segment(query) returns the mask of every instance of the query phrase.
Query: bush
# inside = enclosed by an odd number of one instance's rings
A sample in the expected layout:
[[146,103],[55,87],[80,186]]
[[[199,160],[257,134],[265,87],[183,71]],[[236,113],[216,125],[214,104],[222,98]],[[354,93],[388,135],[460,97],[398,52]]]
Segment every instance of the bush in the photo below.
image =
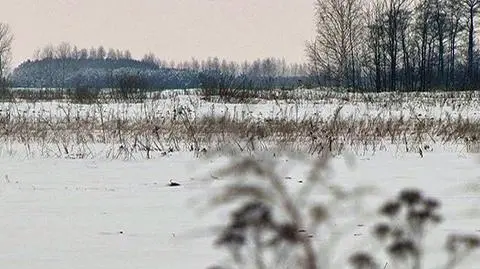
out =
[[78,87],[70,91],[69,89],[67,92],[67,96],[69,97],[70,101],[74,103],[87,104],[93,104],[98,102],[100,97],[100,90],[98,89],[94,89],[86,87]]
[[30,102],[47,101],[62,100],[66,97],[64,91],[56,89],[40,89],[30,90],[24,89],[26,90],[17,90],[13,92],[12,92],[15,98],[28,101]]
[[146,92],[148,88],[148,83],[146,79],[139,75],[134,75],[126,74],[118,77],[117,80],[116,87],[113,92],[113,96],[115,100],[120,101],[139,102],[143,102],[147,97]]
[[10,101],[14,99],[13,95],[9,87],[9,85],[7,81],[5,79],[1,78],[0,79],[0,100],[3,101]]
[[249,100],[258,97],[258,92],[251,80],[243,76],[237,76],[234,74],[224,73],[217,70],[203,71],[199,75],[201,94],[202,98],[207,101],[235,102],[244,103],[249,102]]

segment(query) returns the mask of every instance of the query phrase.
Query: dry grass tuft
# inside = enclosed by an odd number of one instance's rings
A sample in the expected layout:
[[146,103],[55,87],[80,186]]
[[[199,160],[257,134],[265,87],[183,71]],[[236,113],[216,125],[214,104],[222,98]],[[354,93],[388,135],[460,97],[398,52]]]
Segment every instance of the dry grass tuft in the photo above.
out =
[[[463,116],[468,110],[480,104],[480,94],[476,92],[455,93],[363,94],[314,91],[296,91],[273,95],[278,97],[259,96],[258,103],[273,99],[272,105],[280,109],[279,114],[256,119],[247,113],[227,109],[219,114],[217,110],[224,110],[222,104],[204,102],[194,96],[185,96],[178,93],[153,94],[139,103],[98,101],[90,101],[86,104],[73,103],[53,92],[40,91],[37,95],[49,95],[32,98],[17,96],[16,101],[4,102],[0,108],[0,140],[6,145],[22,145],[27,153],[51,157],[76,156],[85,158],[92,157],[100,153],[93,145],[103,145],[102,153],[109,158],[127,158],[134,157],[151,158],[180,150],[190,150],[202,154],[228,148],[237,152],[250,152],[270,150],[279,146],[288,150],[298,150],[314,155],[326,153],[338,154],[347,149],[359,154],[383,150],[390,145],[396,150],[402,149],[412,152],[421,151],[424,157],[435,145],[454,144],[469,152],[477,152],[480,147],[478,135],[480,131],[480,120],[474,117]],[[312,114],[305,116],[299,112],[301,106],[315,103],[336,105],[336,109],[327,117]],[[343,116],[344,107],[351,104],[366,106],[366,112],[379,111],[377,115],[359,114]],[[426,117],[421,114],[434,107],[446,108],[440,117]],[[410,116],[385,114],[394,108],[403,111],[408,106]],[[201,107],[211,106],[211,113],[198,113]]]

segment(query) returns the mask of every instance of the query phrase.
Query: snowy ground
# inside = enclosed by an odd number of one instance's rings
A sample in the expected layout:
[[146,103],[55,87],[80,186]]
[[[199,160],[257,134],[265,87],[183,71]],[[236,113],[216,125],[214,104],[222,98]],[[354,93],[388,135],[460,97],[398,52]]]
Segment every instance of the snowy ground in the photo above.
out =
[[[0,268],[31,269],[83,268],[94,269],[204,268],[223,260],[225,253],[213,247],[214,234],[209,228],[227,222],[227,211],[221,210],[205,214],[201,205],[211,196],[212,189],[222,184],[213,171],[229,161],[224,157],[217,159],[200,159],[194,152],[175,152],[152,159],[137,158],[125,161],[102,157],[100,153],[88,159],[40,158],[41,154],[33,154],[23,160],[21,145],[0,145]],[[355,168],[351,171],[340,156],[334,160],[332,181],[348,189],[358,186],[369,186],[376,189],[354,208],[364,210],[356,216],[342,216],[348,219],[356,218],[345,235],[345,242],[334,256],[344,259],[356,250],[379,251],[371,247],[368,231],[374,223],[372,218],[380,202],[395,195],[404,187],[417,187],[442,201],[442,211],[446,221],[436,228],[427,242],[427,269],[436,269],[435,265],[444,263],[443,247],[445,235],[454,231],[480,235],[480,157],[465,150],[465,146],[432,144],[433,151],[425,150],[423,159],[417,152],[405,153],[397,145],[371,156],[366,152],[361,156],[357,156]],[[407,98],[400,102],[375,102],[353,101],[349,95],[333,99],[284,101],[264,101],[254,104],[225,104],[205,102],[197,96],[178,95],[171,99],[150,100],[143,104],[123,104],[79,105],[60,102],[16,103],[0,103],[0,123],[26,119],[51,122],[57,119],[75,119],[134,120],[172,118],[181,111],[195,117],[207,115],[226,115],[240,120],[250,118],[261,120],[269,118],[298,119],[313,117],[331,118],[339,107],[342,117],[363,118],[389,117],[452,118],[462,117],[473,121],[478,120],[480,99],[463,99]],[[308,164],[289,159],[281,162],[289,169],[284,174],[286,183],[291,190],[298,188]],[[459,267],[465,269],[480,268],[480,256],[478,251]],[[171,188],[166,186],[171,179],[181,183],[181,187]],[[318,197],[326,194],[317,190]]]
[[[330,118],[338,108],[340,116],[356,119],[365,118],[374,118],[405,117],[444,119],[448,117],[454,119],[461,117],[476,120],[480,119],[480,113],[476,107],[480,106],[480,92],[456,93],[451,96],[447,93],[417,93],[397,95],[393,94],[381,94],[370,97],[359,94],[325,92],[317,93],[310,99],[278,100],[258,100],[252,103],[246,104],[208,102],[201,99],[201,95],[185,94],[181,91],[166,91],[161,99],[147,99],[145,103],[134,104],[120,103],[87,105],[83,104],[71,104],[64,101],[38,102],[21,102],[12,103],[8,102],[0,103],[0,117],[21,118],[26,117],[38,120],[55,120],[68,118],[91,119],[100,119],[100,115],[106,120],[129,119],[169,119],[180,112],[194,117],[211,116],[226,116],[240,120],[251,119],[261,120],[268,119],[281,119],[300,120],[306,118]],[[306,96],[310,93],[300,93]]]
[[[195,158],[192,153],[174,153],[166,157],[150,160],[127,161],[46,159],[15,159],[4,157],[0,160],[0,243],[0,267],[20,269],[107,268],[123,269],[172,268],[205,268],[221,260],[224,253],[212,247],[213,235],[205,229],[226,220],[225,211],[204,215],[198,206],[208,195],[217,182],[211,171],[226,162],[225,157],[215,161]],[[416,153],[395,155],[391,152],[381,152],[373,156],[357,158],[355,168],[350,171],[340,157],[333,161],[333,181],[348,188],[355,186],[375,186],[378,190],[366,199],[364,208],[367,213],[375,211],[377,202],[397,193],[402,187],[418,187],[425,190],[427,194],[438,197],[443,203],[442,212],[447,220],[434,230],[428,242],[432,250],[428,255],[428,262],[443,263],[444,234],[451,232],[462,232],[480,235],[480,160],[478,156],[453,152],[436,151],[426,153],[423,159]],[[352,251],[362,246],[369,248],[367,233],[370,227],[368,220],[362,219],[363,228],[353,224],[351,233],[346,234],[346,240],[354,242],[347,247]],[[284,162],[292,168],[284,175],[290,177],[288,185],[294,188],[303,177],[301,165],[292,167],[295,162]],[[480,268],[480,256],[477,252],[458,268]],[[183,185],[175,188],[165,186],[171,178]],[[353,237],[354,232],[365,235]],[[431,265],[424,268],[436,268]]]

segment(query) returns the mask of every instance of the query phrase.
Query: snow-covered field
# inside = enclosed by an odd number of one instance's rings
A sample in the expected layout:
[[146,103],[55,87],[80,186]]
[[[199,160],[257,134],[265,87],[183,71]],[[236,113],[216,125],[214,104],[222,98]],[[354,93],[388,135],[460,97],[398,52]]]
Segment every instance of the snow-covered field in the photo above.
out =
[[[104,268],[127,269],[171,268],[175,269],[204,268],[222,262],[226,256],[222,250],[214,248],[213,243],[217,230],[210,229],[226,223],[229,213],[223,209],[205,212],[205,204],[214,191],[225,183],[215,170],[230,162],[226,155],[203,158],[194,152],[172,152],[151,159],[137,158],[126,161],[93,155],[84,159],[46,158],[36,155],[13,154],[2,147],[0,159],[0,267],[19,269]],[[329,220],[334,224],[349,221],[340,246],[332,257],[340,264],[356,250],[368,250],[378,254],[368,233],[375,222],[376,212],[382,201],[395,195],[404,187],[422,188],[427,195],[439,198],[442,203],[441,212],[446,220],[433,229],[426,242],[426,269],[435,269],[445,262],[444,242],[447,234],[454,232],[480,235],[480,155],[468,153],[463,146],[431,144],[429,149],[423,152],[423,159],[417,151],[405,152],[393,146],[372,154],[365,152],[360,156],[356,156],[353,168],[346,164],[352,162],[351,157],[338,156],[333,159],[330,181],[348,190],[357,187],[368,187],[372,192],[350,206],[351,214],[342,214]],[[459,117],[478,120],[478,100],[449,99],[444,102],[434,100],[430,103],[413,99],[387,106],[380,102],[355,102],[344,99],[288,102],[265,101],[254,104],[223,104],[206,102],[195,96],[180,96],[170,99],[162,99],[142,104],[121,104],[81,105],[58,102],[18,103],[1,103],[0,114],[9,120],[13,117],[40,120],[50,120],[80,117],[99,119],[100,114],[116,119],[123,118],[127,120],[172,117],[179,109],[196,117],[204,115],[227,115],[241,120],[249,117],[261,120],[276,118],[331,117],[340,107],[344,117],[362,118],[411,116],[428,118]],[[287,186],[294,192],[302,183],[309,163],[288,157],[276,155]],[[480,252],[478,251],[457,268],[469,269],[480,268]],[[181,183],[180,187],[167,187],[170,180]],[[313,234],[314,241],[321,242],[323,234]],[[326,194],[319,190],[313,193],[320,198]]]
[[[154,160],[128,161],[41,159],[24,160],[4,158],[0,160],[1,185],[0,202],[0,224],[1,230],[0,267],[21,269],[100,268],[205,268],[222,260],[223,253],[212,245],[214,235],[207,228],[226,222],[226,212],[215,211],[205,215],[201,206],[218,182],[213,171],[227,162],[225,158],[205,160],[194,157],[192,153],[175,153],[164,158]],[[430,152],[422,159],[416,154],[393,155],[385,151],[370,157],[357,158],[354,170],[349,170],[341,157],[334,159],[332,181],[351,189],[355,186],[374,186],[376,190],[364,199],[364,212],[345,235],[345,242],[354,242],[340,247],[338,257],[345,257],[345,251],[353,251],[362,247],[371,248],[368,232],[373,222],[369,217],[376,209],[378,202],[394,195],[403,187],[419,187],[428,194],[439,198],[443,204],[441,211],[447,220],[435,229],[428,242],[428,262],[444,262],[443,247],[445,233],[460,232],[480,235],[480,164],[478,156],[443,152]],[[301,173],[305,167],[292,160],[284,166],[292,169],[285,173],[288,186],[294,188],[305,175]],[[477,252],[458,268],[477,268],[480,264],[480,256]],[[181,187],[166,187],[170,179],[181,183]],[[354,237],[354,233],[363,235]]]
[[278,100],[260,100],[248,104],[207,102],[201,99],[201,96],[194,94],[185,94],[181,91],[165,91],[159,99],[148,99],[143,103],[133,104],[125,103],[95,104],[91,105],[66,103],[65,101],[0,103],[0,116],[23,117],[40,120],[55,120],[69,118],[89,119],[94,118],[99,119],[101,114],[104,120],[115,119],[136,120],[147,119],[169,119],[180,113],[187,114],[195,118],[206,116],[227,116],[238,120],[251,119],[261,120],[270,119],[281,119],[300,120],[306,118],[330,118],[338,108],[341,117],[354,119],[367,118],[377,118],[403,117],[407,119],[411,117],[420,118],[432,118],[436,119],[449,117],[453,119],[460,117],[476,120],[480,118],[480,112],[476,108],[480,106],[480,92],[456,93],[451,95],[438,93],[422,94],[403,94],[396,97],[392,94],[368,95],[342,93],[320,94],[313,95],[310,99]]

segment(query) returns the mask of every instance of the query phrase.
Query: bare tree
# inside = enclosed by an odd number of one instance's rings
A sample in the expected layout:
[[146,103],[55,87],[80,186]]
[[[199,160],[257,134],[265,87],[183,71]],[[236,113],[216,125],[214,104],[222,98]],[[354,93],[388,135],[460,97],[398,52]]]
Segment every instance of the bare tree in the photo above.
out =
[[325,57],[321,51],[320,53],[318,42],[315,40],[311,42],[307,42],[306,53],[309,60],[309,75],[314,78],[316,83],[319,85],[328,85],[330,78],[330,67],[329,63],[324,61]]
[[445,73],[445,65],[444,61],[445,45],[446,20],[446,4],[444,0],[434,0],[434,18],[436,30],[437,34],[436,33],[438,45],[438,77],[442,87],[446,86]]
[[143,62],[155,64],[157,60],[156,61],[156,57],[154,53],[150,52],[146,54],[145,54],[142,59]]
[[404,14],[407,13],[407,9],[409,4],[409,0],[386,0],[386,23],[387,45],[387,53],[389,57],[390,63],[390,90],[395,92],[397,85],[397,66],[399,47],[399,38],[401,31],[402,19],[405,18]]
[[55,52],[56,56],[55,58],[64,60],[72,56],[72,49],[70,44],[66,42],[61,42],[57,47]]
[[383,64],[385,56],[384,52],[385,42],[385,28],[383,16],[384,12],[384,7],[383,2],[377,1],[373,1],[371,6],[367,11],[367,25],[368,29],[367,34],[367,41],[366,43],[369,56],[369,63],[367,63],[370,70],[370,76],[373,80],[371,84],[373,84],[376,91],[379,91],[385,88],[385,82],[382,78],[384,77],[385,69]]
[[71,53],[71,58],[76,59],[74,60],[78,60],[80,57],[80,52],[77,46],[75,45],[72,50]]
[[93,60],[96,59],[97,59],[97,50],[94,48],[92,46],[89,50],[89,54],[88,58]]
[[89,54],[87,49],[86,48],[82,48],[79,53],[79,59],[87,59]]
[[457,40],[458,36],[464,29],[461,24],[462,14],[462,5],[461,0],[447,0],[447,26],[448,30],[449,62],[449,69],[447,81],[447,87],[455,86],[455,71],[456,73],[455,64],[457,55],[456,54]]
[[197,73],[200,69],[200,64],[198,60],[194,58],[192,58],[191,61],[192,62],[191,66],[192,70],[197,71]]
[[117,58],[117,54],[115,50],[116,49],[110,48],[108,51],[107,55],[107,59],[114,60],[118,59]]
[[116,49],[116,53],[117,59],[123,59],[124,56],[122,55],[124,55],[122,51],[120,49]]
[[313,42],[307,42],[306,51],[309,61],[310,76],[316,78],[318,85],[331,86],[362,87],[379,90],[424,90],[480,87],[480,47],[477,43],[475,23],[480,12],[480,0],[315,0],[316,16],[316,36]]
[[42,49],[41,56],[42,59],[53,59],[55,54],[55,50],[53,46],[54,45],[49,44]]
[[125,50],[123,53],[123,58],[126,59],[132,59],[131,52],[129,50]]
[[39,48],[35,49],[35,50],[32,56],[33,60],[37,60],[36,61],[43,59],[41,57],[41,50],[42,49]]
[[474,31],[475,33],[474,19],[478,12],[480,4],[480,0],[465,0],[465,4],[467,8],[468,12],[468,20],[467,24],[468,28],[468,41],[467,64],[467,78],[469,82],[469,86],[472,86],[475,74],[473,68],[474,70]]
[[61,73],[60,80],[62,90],[63,89],[65,88],[65,84],[67,69],[70,62],[69,63],[69,58],[71,58],[72,53],[72,49],[70,44],[66,42],[62,42],[62,43],[58,45],[56,51],[55,50],[56,57],[58,60],[58,67]]
[[10,28],[8,24],[5,24],[0,22],[0,82],[3,86],[3,82],[10,63],[11,57],[11,48],[13,39],[13,35]]
[[360,43],[363,25],[362,18],[361,0],[318,0],[315,2],[316,14],[316,37],[313,42],[307,44],[307,54],[312,65],[317,71],[321,70],[328,73],[331,69],[333,78],[338,85],[355,87],[356,59],[356,55]]
[[100,46],[97,50],[97,59],[98,59],[102,60],[106,58],[106,52],[103,46]]
[[429,0],[424,0],[419,2],[416,8],[417,11],[416,28],[418,39],[420,43],[419,50],[419,54],[420,58],[419,65],[420,90],[426,90],[427,86],[427,78],[429,75],[427,74],[428,56],[427,54],[428,50],[428,46],[433,40],[433,30],[431,26],[433,22],[433,2]]

